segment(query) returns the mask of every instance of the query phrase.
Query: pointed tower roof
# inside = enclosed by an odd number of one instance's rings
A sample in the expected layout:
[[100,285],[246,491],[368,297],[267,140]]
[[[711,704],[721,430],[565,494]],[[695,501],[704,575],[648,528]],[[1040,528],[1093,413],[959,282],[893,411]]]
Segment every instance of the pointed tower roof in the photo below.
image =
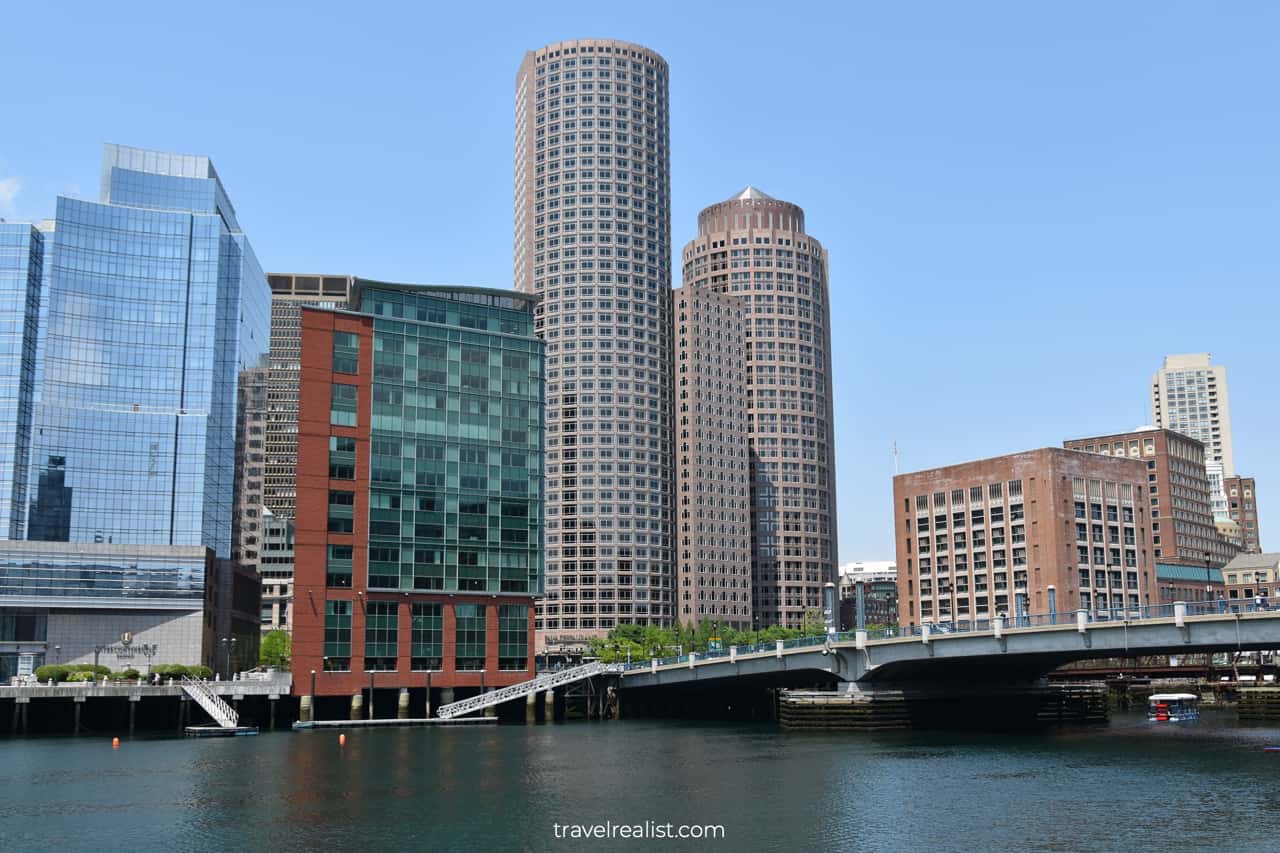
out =
[[741,192],[733,197],[737,200],[746,200],[750,199],[759,200],[776,200],[775,198],[748,184]]

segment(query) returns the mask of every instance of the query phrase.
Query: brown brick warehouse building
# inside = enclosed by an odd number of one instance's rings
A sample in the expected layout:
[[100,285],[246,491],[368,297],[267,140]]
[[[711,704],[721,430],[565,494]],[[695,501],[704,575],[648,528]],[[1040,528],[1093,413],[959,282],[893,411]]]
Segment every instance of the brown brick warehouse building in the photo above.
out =
[[1025,595],[1022,612],[1036,614],[1083,609],[1094,613],[1156,604],[1156,567],[1151,551],[1146,489],[1146,466],[1139,460],[1109,458],[1052,447],[896,476],[894,482],[896,545],[899,586],[899,619],[901,625],[988,619],[998,614],[1018,615],[1020,593]]
[[[308,695],[315,670],[315,696],[354,696],[374,682],[376,688],[409,688],[419,710],[429,677],[433,705],[532,678],[534,638],[533,602],[542,591],[542,342],[532,336],[534,298],[509,291],[393,285],[357,280],[350,301],[359,312],[303,309],[302,319],[293,662],[295,694]],[[379,694],[376,716],[387,716],[393,706]]]

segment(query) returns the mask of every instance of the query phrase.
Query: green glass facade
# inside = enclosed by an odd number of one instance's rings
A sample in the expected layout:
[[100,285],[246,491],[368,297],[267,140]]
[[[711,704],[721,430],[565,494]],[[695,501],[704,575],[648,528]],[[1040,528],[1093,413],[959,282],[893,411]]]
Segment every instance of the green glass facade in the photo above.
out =
[[301,608],[294,612],[294,665],[328,672],[314,688],[322,694],[350,693],[360,672],[379,672],[378,687],[423,687],[422,673],[432,673],[432,688],[482,689],[514,683],[532,675],[534,600],[543,593],[544,343],[532,333],[535,297],[496,290],[387,284],[356,279],[350,293],[350,311],[303,312],[303,388],[300,393],[299,470],[322,476],[299,476],[296,597],[322,596],[326,601],[322,650],[318,615]]
[[499,645],[498,649],[500,670],[522,670],[526,668],[529,650],[528,643],[529,611],[527,607],[502,604],[499,608]]
[[[373,342],[372,418],[370,435],[369,590],[536,594],[542,594],[542,343],[533,337],[531,313],[514,307],[466,301],[430,292],[416,292],[366,285],[360,292],[360,312],[375,315]],[[504,297],[487,296],[488,302],[499,303]]]

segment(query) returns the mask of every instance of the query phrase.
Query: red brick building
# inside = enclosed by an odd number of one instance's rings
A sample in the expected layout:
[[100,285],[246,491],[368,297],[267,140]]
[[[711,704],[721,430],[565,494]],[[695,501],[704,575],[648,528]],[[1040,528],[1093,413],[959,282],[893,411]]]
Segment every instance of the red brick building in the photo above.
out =
[[1262,554],[1258,517],[1256,480],[1252,477],[1234,476],[1225,476],[1224,481],[1224,489],[1227,499],[1230,519],[1239,526],[1243,552],[1250,554]]
[[996,615],[1041,614],[1082,609],[1100,613],[1119,607],[1130,609],[1155,603],[1155,564],[1150,553],[1145,467],[1139,460],[1117,459],[1048,448],[895,476],[894,489],[899,619],[902,626],[986,620]]
[[1131,432],[1064,441],[1066,449],[1141,461],[1146,469],[1154,557],[1160,563],[1203,567],[1208,564],[1221,569],[1239,550],[1219,533],[1213,517],[1210,487],[1205,461],[1205,447],[1202,442],[1173,430],[1150,427]]
[[[541,341],[531,336],[534,298],[506,292],[456,288],[422,288],[357,281],[352,300],[364,314],[306,308],[302,313],[293,648],[294,691],[298,694],[315,696],[358,695],[366,688],[409,688],[419,712],[428,682],[433,705],[533,677],[534,598],[542,593],[542,528]],[[389,716],[395,705],[378,694],[377,716]]]

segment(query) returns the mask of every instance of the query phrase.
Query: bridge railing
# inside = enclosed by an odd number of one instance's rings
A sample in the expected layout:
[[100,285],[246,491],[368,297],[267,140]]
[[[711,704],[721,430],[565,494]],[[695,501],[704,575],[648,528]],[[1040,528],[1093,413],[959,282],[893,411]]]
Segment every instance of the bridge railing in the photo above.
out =
[[[1090,624],[1105,624],[1115,622],[1137,622],[1153,619],[1171,619],[1176,614],[1173,602],[1152,605],[1104,607],[1085,612],[1085,621]],[[1187,616],[1219,615],[1264,612],[1280,612],[1280,606],[1259,605],[1252,599],[1220,599],[1185,603]],[[1009,615],[1002,617],[1004,630],[1078,625],[1078,610],[1065,610],[1052,613]],[[930,636],[937,637],[958,633],[980,633],[993,631],[994,619],[979,619],[930,622]],[[922,625],[883,627],[868,631],[867,640],[920,638],[923,633]],[[683,655],[633,663],[623,668],[628,671],[688,663],[691,655]],[[777,653],[778,641],[770,640],[747,645],[738,645],[736,652],[738,657],[767,653]],[[781,641],[783,650],[820,646],[827,641],[823,635]],[[695,662],[729,658],[732,653],[727,649],[695,653]],[[856,631],[845,631],[836,633],[836,642],[856,642]]]

